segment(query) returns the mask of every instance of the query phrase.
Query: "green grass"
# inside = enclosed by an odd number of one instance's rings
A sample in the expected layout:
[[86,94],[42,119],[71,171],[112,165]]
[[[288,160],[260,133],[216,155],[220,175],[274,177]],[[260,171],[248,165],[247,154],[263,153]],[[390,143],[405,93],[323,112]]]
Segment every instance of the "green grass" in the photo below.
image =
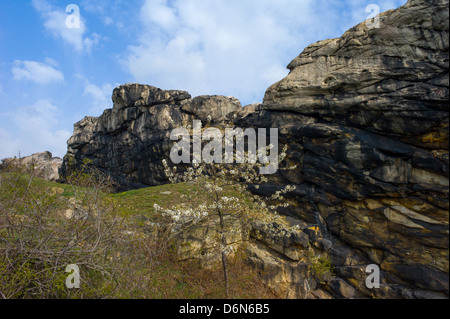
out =
[[[154,204],[158,204],[160,207],[167,208],[179,206],[181,203],[190,202],[194,207],[204,203],[209,204],[211,200],[206,193],[202,192],[192,184],[184,183],[168,184],[133,190],[107,195],[118,205],[130,215],[135,216],[143,216],[150,219],[158,219],[159,215],[155,213]],[[91,191],[91,188],[72,185],[49,181],[34,176],[31,182],[31,187],[33,188],[46,190],[49,194],[53,193],[55,189],[61,189],[61,196],[68,198],[75,196],[75,192],[83,193]],[[224,194],[226,196],[233,196],[244,200],[248,203],[246,195],[237,191],[228,185]],[[17,183],[26,182],[32,177],[28,174],[12,173],[5,173],[10,175],[13,179],[17,179]],[[0,194],[0,201],[12,195],[4,187]]]
[[[166,208],[178,207],[180,204],[188,202],[194,207],[203,204],[208,204],[212,202],[206,193],[197,188],[193,185],[188,183],[179,183],[177,184],[168,184],[139,189],[110,195],[119,206],[133,216],[145,217],[151,221],[155,222],[159,221],[160,215],[155,210],[153,206],[156,204],[161,207]],[[246,195],[235,190],[232,186],[228,186],[225,190],[224,195],[229,196],[237,197],[249,203],[248,199]]]
[[185,184],[177,184],[175,185],[170,184],[166,185],[157,186],[120,193],[110,195],[118,205],[127,211],[130,215],[141,215],[151,219],[159,217],[155,213],[153,205],[157,204],[163,207],[168,207],[184,200],[183,196],[187,199],[189,195],[189,186]]

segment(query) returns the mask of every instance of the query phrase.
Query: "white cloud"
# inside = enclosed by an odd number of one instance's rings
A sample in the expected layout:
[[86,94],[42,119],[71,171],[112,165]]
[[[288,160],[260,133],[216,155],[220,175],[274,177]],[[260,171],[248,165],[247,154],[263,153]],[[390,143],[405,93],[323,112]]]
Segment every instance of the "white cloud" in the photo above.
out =
[[20,107],[16,112],[14,117],[14,121],[18,124],[19,128],[23,130],[36,129],[34,128],[44,129],[49,127],[57,123],[58,121],[57,119],[60,111],[58,107],[54,105],[48,100],[38,100],[35,104],[28,106],[24,107]]
[[163,0],[155,0],[151,1],[146,1],[143,6],[141,10],[141,20],[146,24],[152,26],[153,23],[165,29],[166,30],[170,30],[174,28],[178,25],[177,17],[173,9],[167,6],[167,1]]
[[122,63],[136,81],[153,85],[166,89],[179,89],[188,90],[192,95],[207,94],[216,94],[233,95],[245,102],[257,102],[261,100],[265,89],[271,84],[288,74],[285,67],[299,52],[303,36],[315,23],[314,11],[315,1],[283,0],[279,1],[265,0],[252,0],[240,1],[218,0],[207,1],[197,0],[177,0],[169,2],[165,0],[146,0],[141,9],[140,17],[142,29],[136,45],[129,46]]
[[104,24],[109,26],[110,25],[114,24],[114,20],[110,17],[107,16],[102,19]]
[[115,83],[114,85],[109,83],[105,83],[101,85],[97,85],[91,82],[89,78],[82,74],[79,73],[75,74],[75,78],[82,82],[80,84],[84,89],[82,95],[87,101],[86,102],[90,106],[89,111],[89,116],[98,116],[102,114],[104,110],[108,108],[112,108],[112,100],[111,98],[114,88],[120,85],[119,83]]
[[[286,65],[308,45],[320,40],[341,35],[345,31],[357,23],[362,22],[368,14],[365,10],[365,6],[351,6],[352,0],[344,3],[321,0],[207,0],[146,0],[141,7],[140,15],[141,29],[134,45],[130,45],[121,61],[125,69],[133,76],[135,81],[150,84],[166,89],[179,89],[188,90],[192,95],[207,94],[233,95],[245,103],[260,102],[267,87],[287,75]],[[383,0],[387,2],[400,0]]]
[[100,39],[100,35],[93,33],[89,37],[85,35],[87,28],[85,21],[80,13],[80,23],[79,28],[68,28],[66,25],[66,20],[69,15],[65,12],[65,8],[59,9],[55,8],[44,0],[32,0],[33,4],[35,8],[45,20],[44,25],[45,28],[53,37],[62,39],[66,43],[73,47],[78,52],[85,52],[90,53],[93,46],[97,45]]
[[19,151],[24,156],[47,150],[60,157],[64,156],[67,150],[67,141],[71,135],[70,131],[58,129],[58,125],[61,114],[60,109],[48,100],[39,100],[31,105],[18,108],[11,117],[11,121],[15,126],[14,134],[10,134],[6,129],[0,129],[0,158],[17,156]]
[[[123,23],[124,21],[128,26],[134,23],[136,17],[130,12],[134,12],[136,4],[132,1],[114,0],[116,1],[106,0],[79,0],[80,8],[84,11],[96,16],[105,26],[113,26],[120,30],[125,27]],[[140,2],[142,0],[137,0]]]
[[91,106],[90,112],[99,116],[105,109],[113,107],[112,106],[111,96],[114,88],[111,84],[105,84],[101,86],[98,86],[91,83],[88,83],[85,88],[84,93],[83,91],[83,96],[88,96],[91,98],[91,102],[92,108]]
[[59,67],[59,62],[55,60],[48,57],[46,57],[44,61],[45,61],[45,63],[52,66],[56,68]]
[[54,68],[56,61],[50,59],[46,59],[46,63],[51,63],[53,66],[45,63],[33,61],[22,61],[16,60],[12,69],[13,79],[17,80],[21,80],[23,79],[32,81],[39,84],[47,84],[53,82],[59,82],[64,81],[64,74]]

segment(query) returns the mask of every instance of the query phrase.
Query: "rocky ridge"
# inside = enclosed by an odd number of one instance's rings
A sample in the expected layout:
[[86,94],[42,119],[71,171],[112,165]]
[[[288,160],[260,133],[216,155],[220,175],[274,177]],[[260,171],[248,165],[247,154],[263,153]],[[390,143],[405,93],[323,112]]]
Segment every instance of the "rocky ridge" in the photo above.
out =
[[[193,120],[211,121],[211,125],[234,125],[240,127],[279,128],[280,143],[289,145],[285,166],[298,165],[295,171],[279,171],[268,184],[251,190],[265,196],[287,184],[295,184],[297,189],[287,195],[291,206],[283,212],[292,223],[301,225],[301,232],[281,238],[254,238],[247,247],[248,262],[265,270],[267,283],[289,298],[347,298],[370,297],[395,298],[448,298],[448,219],[449,161],[448,0],[410,0],[403,7],[380,14],[380,28],[370,28],[364,22],[347,31],[341,38],[321,41],[311,45],[289,64],[290,75],[268,88],[263,103],[242,107],[237,99],[223,96],[202,96],[193,98],[185,91],[164,91],[148,85],[128,84],[116,88],[113,93],[114,106],[97,118],[88,117],[74,125],[74,134],[68,142],[68,152],[61,169],[62,176],[69,168],[79,166],[85,158],[112,177],[125,189],[143,187],[167,182],[162,170],[161,159],[167,159],[172,143],[169,137],[173,128],[192,125]],[[311,254],[331,261],[332,275],[319,279],[311,275]],[[371,290],[365,285],[366,267],[374,263],[381,268],[381,288]]]
[[167,182],[161,161],[165,154],[167,159],[172,143],[170,139],[170,132],[177,127],[187,127],[192,126],[194,120],[207,121],[209,115],[212,119],[212,123],[228,120],[230,114],[241,109],[241,103],[236,98],[221,96],[200,96],[193,98],[186,91],[165,91],[148,85],[132,84],[125,84],[115,89],[112,96],[114,105],[112,109],[108,109],[99,117],[86,117],[74,125],[74,132],[68,143],[68,156],[72,159],[71,164],[67,159],[63,164],[61,170],[63,177],[70,165],[76,167],[81,165],[83,158],[89,158],[94,166],[112,176],[122,190],[157,185]]
[[51,152],[46,151],[44,152],[36,153],[29,156],[18,158],[8,158],[2,159],[1,165],[9,166],[10,165],[23,167],[28,169],[32,168],[36,175],[37,176],[46,180],[53,181],[59,181],[59,170],[64,160],[58,157],[53,157]]

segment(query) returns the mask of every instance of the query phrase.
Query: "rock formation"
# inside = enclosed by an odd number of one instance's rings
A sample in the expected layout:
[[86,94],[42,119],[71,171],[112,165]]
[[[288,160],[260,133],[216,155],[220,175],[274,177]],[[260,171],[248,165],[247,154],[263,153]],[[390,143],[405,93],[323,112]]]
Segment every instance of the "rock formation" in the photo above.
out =
[[59,180],[59,170],[62,164],[63,160],[58,157],[53,157],[52,153],[47,151],[45,152],[37,153],[21,158],[7,158],[2,160],[2,165],[11,165],[23,167],[28,168],[32,168],[35,174],[40,177],[46,180],[53,181]]
[[[159,161],[167,157],[171,146],[169,135],[173,128],[192,124],[192,119],[203,119],[210,115],[213,123],[231,121],[238,127],[279,128],[280,143],[289,145],[286,165],[298,164],[295,171],[279,171],[267,185],[252,190],[263,195],[271,193],[286,184],[297,184],[297,189],[289,194],[290,207],[283,212],[295,223],[300,224],[306,237],[291,236],[282,240],[275,246],[259,240],[248,247],[248,258],[254,265],[268,270],[266,281],[288,297],[315,298],[333,297],[338,298],[372,297],[397,298],[448,298],[449,272],[448,264],[449,118],[448,0],[410,0],[403,7],[380,14],[380,27],[370,27],[364,22],[347,31],[341,38],[321,41],[309,46],[289,64],[290,75],[268,88],[263,103],[242,108],[236,99],[220,96],[205,96],[194,98],[184,91],[165,91],[149,86],[130,84],[115,89],[113,95],[114,107],[98,118],[85,118],[74,126],[74,134],[68,143],[68,157],[73,157],[75,167],[85,158],[91,159],[94,165],[112,176],[126,189],[166,183]],[[294,250],[306,250],[310,245],[315,252],[331,260],[334,275],[321,281],[312,280],[303,253]],[[365,285],[366,267],[374,263],[381,268],[381,288],[371,290]],[[63,175],[69,166],[66,158],[62,168]]]
[[115,89],[112,98],[114,105],[112,109],[107,109],[99,118],[87,117],[74,125],[74,132],[68,143],[68,152],[61,170],[64,177],[69,166],[78,167],[82,164],[84,158],[90,158],[94,166],[107,173],[120,185],[120,189],[129,189],[157,185],[167,182],[161,162],[162,158],[167,158],[173,143],[170,139],[170,133],[174,128],[193,126],[193,120],[198,119],[206,122],[209,115],[214,123],[227,120],[227,116],[241,108],[240,102],[235,98],[220,96],[202,96],[191,98],[190,94],[184,91],[165,91],[152,86],[136,84],[125,84]]

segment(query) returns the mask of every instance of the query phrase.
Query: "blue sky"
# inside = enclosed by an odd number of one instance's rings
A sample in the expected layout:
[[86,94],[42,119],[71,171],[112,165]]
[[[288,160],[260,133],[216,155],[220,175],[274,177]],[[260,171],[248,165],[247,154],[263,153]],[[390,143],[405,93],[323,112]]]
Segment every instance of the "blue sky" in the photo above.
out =
[[[86,116],[100,116],[104,109],[112,107],[112,90],[120,84],[137,82],[167,89],[187,90],[194,96],[209,94],[233,96],[241,100],[242,105],[261,102],[267,88],[287,75],[286,65],[307,46],[319,40],[338,37],[351,27],[367,19],[366,7],[370,4],[378,5],[381,12],[405,4],[406,0],[149,0],[84,0],[78,1],[44,0],[18,1],[2,0],[0,4],[0,159],[20,155],[24,156],[47,150],[60,157],[66,154],[66,141],[72,135],[73,124]],[[66,7],[71,4],[78,6],[80,14],[79,28],[68,28]]]

